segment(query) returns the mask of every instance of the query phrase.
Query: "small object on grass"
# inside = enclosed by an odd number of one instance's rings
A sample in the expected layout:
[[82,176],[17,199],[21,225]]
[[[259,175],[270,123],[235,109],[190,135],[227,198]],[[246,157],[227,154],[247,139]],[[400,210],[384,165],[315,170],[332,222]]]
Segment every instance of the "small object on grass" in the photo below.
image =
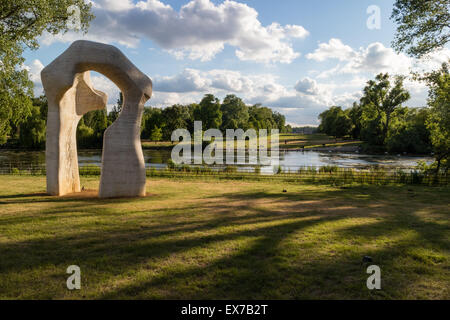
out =
[[83,185],[81,190],[84,191],[85,191],[85,187]]
[[373,261],[372,257],[368,256],[364,256],[362,260],[363,263],[366,263],[373,262]]
[[286,193],[288,191],[285,189],[283,189],[283,193]]

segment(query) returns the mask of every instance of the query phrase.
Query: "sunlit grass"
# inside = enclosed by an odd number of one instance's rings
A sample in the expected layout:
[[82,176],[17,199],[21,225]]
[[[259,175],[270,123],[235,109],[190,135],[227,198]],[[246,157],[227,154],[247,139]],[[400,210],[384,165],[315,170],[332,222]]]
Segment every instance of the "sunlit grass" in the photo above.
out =
[[[103,298],[210,299],[337,299],[402,298],[449,299],[449,220],[448,187],[392,186],[359,186],[343,188],[333,186],[302,184],[285,181],[238,181],[206,179],[199,177],[190,179],[148,178],[148,197],[135,199],[96,199],[91,192],[57,198],[45,195],[45,176],[0,176],[0,298],[64,299]],[[382,270],[382,290],[372,292],[366,288],[367,273],[360,259],[368,254]],[[80,265],[82,272],[82,290],[70,292],[65,286],[67,277],[66,268],[73,264]],[[82,185],[90,191],[98,188],[98,177],[82,177]]]

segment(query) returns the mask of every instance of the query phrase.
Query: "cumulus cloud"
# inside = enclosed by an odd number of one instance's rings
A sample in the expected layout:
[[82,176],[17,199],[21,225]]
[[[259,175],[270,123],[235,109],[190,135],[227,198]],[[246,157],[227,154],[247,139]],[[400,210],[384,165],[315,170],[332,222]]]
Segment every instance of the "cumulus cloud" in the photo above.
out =
[[[94,41],[113,42],[132,47],[138,46],[141,39],[150,39],[179,59],[187,58],[205,61],[211,59],[228,45],[236,48],[235,53],[239,59],[266,63],[271,62],[290,63],[301,54],[294,51],[291,40],[305,38],[310,33],[300,25],[281,25],[276,22],[264,27],[258,19],[258,12],[254,9],[245,4],[227,0],[220,4],[215,4],[209,0],[192,0],[181,7],[178,11],[158,0],[141,1],[135,4],[131,1],[107,0],[94,0],[93,5],[93,12],[96,17],[92,22],[88,33],[83,37]],[[42,39],[43,44],[49,44],[55,41],[62,41],[69,42],[79,38],[79,34],[70,32],[63,35],[52,36],[47,34]]]
[[437,51],[432,52],[420,59],[416,59],[413,64],[413,70],[420,72],[427,72],[441,68],[442,63],[450,61],[450,48],[444,48]]
[[181,72],[173,76],[157,77],[153,77],[154,91],[160,92],[183,93],[193,92],[204,93],[208,92],[227,93],[244,93],[248,97],[254,97],[263,94],[267,96],[274,94],[278,94],[284,87],[276,83],[276,77],[271,74],[245,75],[238,71],[231,70],[217,69],[206,71],[202,71],[194,69],[186,69]]
[[40,60],[36,59],[31,62],[31,64],[27,65],[26,64],[22,65],[22,68],[28,71],[29,77],[29,79],[33,82],[34,86],[34,94],[35,96],[39,96],[43,94],[43,88],[41,82],[40,73],[44,66]]
[[25,66],[25,70],[26,68],[29,73],[30,79],[35,84],[40,84],[41,80],[40,75],[40,73],[44,67],[44,66],[40,60],[36,59],[34,60],[33,60],[30,66]]
[[299,92],[302,93],[309,95],[317,95],[320,93],[317,84],[316,80],[307,77],[302,79],[297,82],[294,88]]
[[181,73],[174,76],[163,77],[156,80],[154,84],[154,90],[162,92],[189,92],[200,91],[204,90],[208,87],[210,80],[201,76],[199,70],[190,69],[186,69]]
[[[450,50],[446,48],[436,51],[421,59],[415,59],[407,56],[402,53],[397,54],[392,48],[389,48],[378,42],[373,43],[355,50],[338,39],[331,39],[326,43],[320,43],[315,51],[306,55],[307,59],[313,60],[321,62],[326,61],[336,61],[336,65],[330,69],[320,72],[314,72],[316,79],[327,79],[330,83],[321,85],[335,92],[332,101],[337,104],[346,106],[353,101],[360,99],[361,91],[368,79],[372,78],[377,74],[381,72],[387,72],[392,75],[401,75],[408,76],[404,84],[406,89],[412,93],[412,97],[406,104],[411,107],[420,107],[425,105],[428,91],[427,87],[422,83],[412,80],[410,76],[412,71],[425,72],[439,68],[442,63],[450,60]],[[304,80],[298,83],[299,91],[307,89],[309,83],[312,87],[315,83]],[[338,90],[341,95],[335,95]]]
[[221,99],[227,94],[233,93],[241,97],[248,104],[261,103],[287,115],[288,122],[302,124],[318,124],[317,115],[330,106],[337,105],[348,107],[361,96],[361,88],[365,81],[362,77],[347,85],[333,83],[320,83],[308,77],[300,79],[293,87],[281,85],[278,78],[272,74],[262,74],[246,75],[238,71],[218,69],[203,71],[192,69],[186,69],[180,73],[170,77],[157,77],[153,78],[154,88],[154,94],[149,103],[153,106],[165,106],[177,103],[187,104],[200,101],[205,93],[212,93]]
[[334,74],[354,74],[362,72],[375,73],[384,72],[388,72],[396,74],[407,74],[411,69],[413,60],[402,53],[398,54],[391,48],[387,48],[381,43],[377,42],[369,44],[366,48],[359,48],[359,50],[353,50],[350,46],[346,45],[339,39],[330,39],[328,43],[320,43],[317,49],[312,53],[306,55],[307,59],[321,61],[337,59],[340,63],[333,68],[323,72],[317,77],[322,78],[326,78]]
[[120,92],[117,86],[110,80],[106,77],[98,73],[92,72],[91,73],[91,80],[93,87],[97,90],[99,90],[107,94],[108,98],[107,104],[108,106],[108,111],[114,105],[116,104],[117,100],[119,97],[119,92]]
[[331,38],[328,43],[320,43],[317,49],[312,53],[307,54],[306,57],[308,59],[312,59],[318,61],[324,61],[330,59],[337,59],[341,61],[345,61],[355,56],[355,52],[350,46],[343,44],[340,39]]
[[[339,94],[333,94],[333,91],[340,87],[333,84],[321,83],[309,78],[303,78],[290,88],[280,84],[277,77],[272,74],[257,74],[247,75],[235,70],[217,69],[205,71],[188,68],[172,76],[162,76],[153,78],[154,91],[152,97],[147,104],[158,107],[163,107],[175,104],[188,104],[200,101],[205,93],[212,93],[221,99],[227,94],[233,93],[241,97],[248,104],[261,103],[287,115],[289,123],[308,124],[317,124],[317,115],[331,105],[337,104],[346,106],[350,106],[352,102],[358,99],[357,95],[349,93]],[[94,88],[106,93],[108,97],[108,111],[115,104],[119,94],[119,90],[113,82],[99,73],[91,72],[91,78]],[[40,72],[44,65],[38,60],[34,60],[31,64],[22,66],[30,72],[30,77],[34,81],[36,90],[40,90],[39,95],[43,92],[40,77]]]
[[421,59],[415,59],[407,56],[402,53],[397,54],[392,48],[385,47],[382,43],[377,42],[369,44],[366,48],[353,49],[349,46],[344,44],[338,39],[330,39],[328,43],[320,43],[317,49],[313,52],[306,55],[306,58],[320,62],[328,60],[337,60],[338,62],[336,66],[319,74],[316,78],[326,78],[338,74],[354,74],[363,73],[376,74],[382,72],[387,72],[394,74],[408,75],[412,71],[429,71],[438,68],[444,62],[450,60],[450,50],[446,48],[436,51]]

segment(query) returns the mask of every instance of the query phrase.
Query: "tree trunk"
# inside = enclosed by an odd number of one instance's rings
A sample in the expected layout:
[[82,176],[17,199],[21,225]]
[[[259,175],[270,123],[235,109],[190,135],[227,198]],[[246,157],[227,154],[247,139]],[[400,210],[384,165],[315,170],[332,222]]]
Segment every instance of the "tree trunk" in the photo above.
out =
[[387,113],[386,116],[386,121],[383,132],[383,144],[387,143],[386,142],[388,131],[390,119],[390,113]]

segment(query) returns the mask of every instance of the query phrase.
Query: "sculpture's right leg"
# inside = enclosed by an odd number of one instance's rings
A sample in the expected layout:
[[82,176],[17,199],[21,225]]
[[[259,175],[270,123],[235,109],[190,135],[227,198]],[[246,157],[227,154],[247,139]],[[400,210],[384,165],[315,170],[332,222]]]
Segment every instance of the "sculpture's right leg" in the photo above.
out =
[[145,186],[146,180],[145,163],[141,145],[140,134],[140,127],[145,100],[142,98],[143,94],[137,94],[133,95],[126,92],[124,94],[124,106],[119,118],[104,132],[104,138],[102,160],[102,169],[99,192],[99,197],[103,198],[124,197],[136,197],[145,196],[146,192]]

